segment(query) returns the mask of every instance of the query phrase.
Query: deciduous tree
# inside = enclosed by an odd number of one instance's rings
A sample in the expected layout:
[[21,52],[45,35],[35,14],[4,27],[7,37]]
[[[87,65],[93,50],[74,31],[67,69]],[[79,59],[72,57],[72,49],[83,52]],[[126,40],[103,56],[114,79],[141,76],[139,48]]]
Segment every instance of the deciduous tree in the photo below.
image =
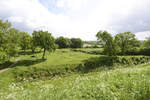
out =
[[82,48],[83,46],[83,41],[79,38],[71,38],[71,48]]
[[29,49],[31,46],[31,36],[26,32],[20,32],[20,46],[22,50],[24,50],[25,53],[25,50]]
[[96,36],[101,46],[102,45],[104,48],[104,53],[110,56],[116,55],[117,51],[117,46],[114,40],[114,39],[111,34],[106,31],[99,31]]
[[125,55],[126,52],[131,49],[139,45],[137,44],[139,43],[135,37],[135,34],[134,34],[130,32],[123,32],[125,33],[120,33],[115,36],[115,41],[121,50],[121,54]]
[[71,40],[67,38],[65,38],[61,36],[62,37],[58,37],[55,41],[56,43],[59,47],[60,48],[69,48],[71,44]]
[[55,44],[55,40],[53,36],[51,35],[52,34],[47,31],[44,31],[40,30],[38,31],[34,31],[32,35],[35,42],[37,46],[38,46],[43,49],[44,49],[42,58],[44,59],[45,57],[45,52],[48,51],[50,52],[55,51],[56,47]]

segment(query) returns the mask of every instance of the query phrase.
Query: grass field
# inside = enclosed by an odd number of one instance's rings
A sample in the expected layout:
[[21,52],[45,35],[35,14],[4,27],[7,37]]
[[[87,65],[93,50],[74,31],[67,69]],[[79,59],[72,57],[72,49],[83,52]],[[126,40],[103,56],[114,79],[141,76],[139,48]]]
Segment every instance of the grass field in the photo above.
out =
[[25,78],[29,78],[28,79],[32,78],[36,78],[38,79],[40,77],[45,78],[47,75],[49,79],[50,78],[49,76],[53,77],[54,76],[60,76],[66,74],[67,72],[72,74],[75,69],[79,64],[83,63],[83,61],[88,59],[92,57],[96,57],[99,55],[92,55],[84,53],[78,52],[73,52],[72,50],[66,49],[62,49],[60,50],[56,50],[56,52],[54,53],[49,53],[47,52],[46,60],[42,60],[41,57],[42,57],[42,53],[38,53],[33,55],[23,55],[22,57],[15,67],[6,72],[1,74],[0,77],[0,86],[3,87],[4,87],[5,84],[6,86],[12,82],[13,81],[21,81]]
[[[100,55],[85,53],[79,51],[75,51],[75,52],[70,49],[60,49],[53,53],[47,53],[46,60],[41,60],[42,53],[38,53],[33,55],[24,55],[15,67],[5,72],[0,74],[0,100],[150,100],[150,64],[146,62],[145,64],[141,64],[142,62],[136,65],[128,65],[125,67],[121,65],[120,67],[108,68],[110,67],[106,66],[108,62],[105,62],[105,66],[103,66],[97,71],[89,71],[85,73],[80,72],[79,68],[83,66],[79,66],[85,63],[85,61],[89,61],[84,66],[85,68],[92,67],[91,63],[99,67],[107,57]],[[147,57],[134,57],[136,62],[140,62],[139,60],[147,59]],[[102,60],[97,60],[97,58],[102,58]],[[131,60],[128,55],[127,59]],[[124,58],[123,61],[127,61]],[[121,60],[120,62],[122,62],[122,58]],[[84,50],[86,49],[81,49]],[[121,58],[123,57],[118,57]]]
[[5,100],[57,100],[100,100],[149,100],[150,96],[150,85],[149,87],[150,81],[150,65],[141,65],[139,66],[126,68],[111,70],[107,70],[100,72],[94,72],[86,74],[78,74],[62,78],[56,78],[52,80],[41,81],[31,82],[27,80],[23,81],[25,82],[12,83],[7,90],[3,91],[1,89],[0,97],[1,95],[0,99]]

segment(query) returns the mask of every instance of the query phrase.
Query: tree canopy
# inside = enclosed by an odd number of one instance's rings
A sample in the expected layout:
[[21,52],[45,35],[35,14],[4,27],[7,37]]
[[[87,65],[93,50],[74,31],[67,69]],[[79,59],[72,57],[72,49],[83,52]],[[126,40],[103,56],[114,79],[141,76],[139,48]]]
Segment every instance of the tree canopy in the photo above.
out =
[[71,38],[71,46],[70,44],[71,48],[82,48],[83,46],[83,41],[79,38]]
[[137,44],[138,42],[136,38],[135,39],[135,34],[134,34],[130,32],[123,32],[125,33],[120,33],[115,36],[115,41],[121,50],[121,54],[125,55],[125,53],[137,45],[139,44]]
[[115,43],[114,39],[111,34],[106,31],[99,31],[96,36],[99,42],[104,48],[104,53],[110,56],[116,55],[117,51],[117,47]]
[[58,46],[60,47],[58,48],[69,48],[71,44],[71,40],[67,38],[65,38],[62,36],[60,37],[58,37],[55,41]]
[[52,34],[47,31],[38,30],[40,31],[35,31],[32,33],[33,39],[34,40],[36,44],[35,45],[40,47],[40,48],[44,49],[42,58],[44,59],[45,55],[45,52],[48,51],[50,52],[55,51],[56,47],[55,44],[55,40],[53,36],[51,35]]
[[21,49],[25,51],[26,50],[30,48],[31,46],[31,36],[26,32],[20,32],[20,45]]

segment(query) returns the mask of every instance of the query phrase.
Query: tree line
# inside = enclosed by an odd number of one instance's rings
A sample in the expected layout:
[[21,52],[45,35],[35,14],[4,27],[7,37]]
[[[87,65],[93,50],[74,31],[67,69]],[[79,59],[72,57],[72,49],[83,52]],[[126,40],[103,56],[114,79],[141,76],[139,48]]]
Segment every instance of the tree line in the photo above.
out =
[[35,53],[36,48],[40,48],[43,52],[42,58],[44,59],[46,51],[52,52],[54,51],[58,48],[81,48],[83,45],[83,41],[79,38],[70,38],[72,39],[62,37],[62,36],[55,39],[52,35],[52,33],[50,33],[47,31],[40,30],[36,31],[33,31],[32,35],[26,32],[22,32],[17,29],[11,27],[11,23],[8,20],[4,21],[0,19],[0,63],[3,63],[7,61],[12,57],[14,57],[18,55],[21,49],[25,53],[27,52],[25,51],[29,49],[33,52],[31,53]]
[[[43,58],[44,60],[46,51],[53,52],[58,48],[82,48],[83,46],[83,41],[79,38],[66,38],[62,36],[55,38],[51,35],[53,34],[46,31],[41,30],[35,31],[33,31],[32,35],[26,32],[22,32],[15,28],[11,27],[11,23],[8,20],[4,21],[0,19],[0,63],[4,63],[4,62],[9,60],[12,57],[19,55],[21,49],[25,54],[26,52],[26,51],[30,49],[33,52],[31,53],[35,53],[36,49],[39,48],[43,51],[42,59]],[[109,32],[105,31],[99,31],[96,35],[96,36],[98,40],[98,44],[100,44],[104,49],[103,53],[106,55],[112,56],[121,55],[150,55],[150,37],[143,41],[138,40],[133,33],[129,32],[120,33],[113,36]]]
[[136,34],[130,33],[132,32],[127,32],[119,33],[114,36],[112,36],[109,32],[105,31],[99,31],[96,35],[98,41],[100,45],[102,45],[104,49],[103,53],[110,56],[123,55],[150,55],[150,37],[143,41],[138,40],[135,35]]

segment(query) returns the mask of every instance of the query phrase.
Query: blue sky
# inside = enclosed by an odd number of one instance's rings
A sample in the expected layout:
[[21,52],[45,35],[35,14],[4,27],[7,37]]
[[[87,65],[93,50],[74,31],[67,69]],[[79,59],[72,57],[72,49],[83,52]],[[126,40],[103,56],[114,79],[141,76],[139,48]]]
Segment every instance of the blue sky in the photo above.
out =
[[39,0],[39,2],[51,12],[56,13],[54,14],[64,13],[64,9],[62,9],[58,7],[57,7],[56,3],[57,5],[58,0]]
[[55,37],[61,36],[70,37],[68,38],[74,37],[78,37],[83,39],[84,40],[96,40],[96,36],[95,38],[96,33],[100,30],[106,30],[113,34],[119,33],[121,32],[130,31],[136,34],[137,38],[141,39],[142,41],[146,37],[150,36],[150,0],[0,0],[0,18],[4,20],[8,19],[12,24],[12,26],[23,31],[29,32],[31,34],[33,30],[38,30],[40,29],[47,30],[52,33]]

